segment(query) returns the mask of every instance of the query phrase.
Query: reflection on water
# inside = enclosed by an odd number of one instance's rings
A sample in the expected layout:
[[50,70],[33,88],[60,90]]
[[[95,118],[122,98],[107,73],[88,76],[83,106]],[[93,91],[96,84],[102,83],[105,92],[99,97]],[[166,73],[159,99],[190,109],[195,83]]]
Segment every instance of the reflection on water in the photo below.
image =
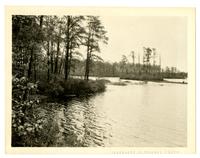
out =
[[172,147],[176,146],[179,147],[186,146],[187,140],[187,122],[186,107],[187,85],[164,83],[162,84],[158,83],[148,82],[148,84],[132,84],[130,83],[126,86],[107,85],[107,88],[105,92],[89,98],[77,98],[64,103],[64,105],[54,111],[57,113],[60,131],[59,136],[60,146],[88,146],[92,147],[96,146],[117,147]]

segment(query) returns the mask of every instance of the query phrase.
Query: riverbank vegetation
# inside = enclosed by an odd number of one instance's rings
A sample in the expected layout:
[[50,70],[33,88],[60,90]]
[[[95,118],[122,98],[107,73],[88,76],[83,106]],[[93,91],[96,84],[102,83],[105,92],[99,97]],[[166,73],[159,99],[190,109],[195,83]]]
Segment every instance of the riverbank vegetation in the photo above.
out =
[[[104,80],[97,80],[95,81],[89,80],[91,69],[91,62],[99,60],[103,61],[98,54],[100,51],[99,43],[107,44],[108,38],[105,33],[107,33],[98,16],[74,16],[68,15],[60,17],[61,16],[49,16],[43,15],[35,16],[13,15],[12,18],[12,98],[12,146],[51,146],[58,130],[57,124],[53,116],[44,114],[51,109],[46,109],[48,106],[46,102],[41,103],[41,98],[62,99],[73,96],[77,97],[82,96],[92,95],[99,92],[103,92],[106,89]],[[84,64],[82,71],[84,79],[75,79],[72,75],[72,73],[81,60]]]
[[[90,81],[89,78],[92,66],[92,62],[104,60],[96,53],[100,52],[100,48],[99,43],[101,42],[107,45],[108,38],[106,35],[106,31],[104,27],[101,23],[100,18],[96,16],[61,16],[63,17],[55,16],[26,16],[16,15],[12,17],[12,69],[13,77],[19,79],[24,77],[31,83],[38,84],[38,93],[43,93],[55,97],[67,95],[85,95],[98,92],[105,90],[104,82],[100,81]],[[84,79],[74,79],[72,74],[81,61],[84,64],[81,70],[84,77]],[[83,59],[85,55],[86,59]]]
[[52,98],[73,96],[77,96],[90,95],[100,92],[102,92],[106,89],[104,81],[100,80],[94,80],[96,81],[90,80],[88,81],[80,79],[70,79],[66,81],[64,81],[52,82],[48,83],[40,81],[38,84],[38,89],[40,94],[51,96]]

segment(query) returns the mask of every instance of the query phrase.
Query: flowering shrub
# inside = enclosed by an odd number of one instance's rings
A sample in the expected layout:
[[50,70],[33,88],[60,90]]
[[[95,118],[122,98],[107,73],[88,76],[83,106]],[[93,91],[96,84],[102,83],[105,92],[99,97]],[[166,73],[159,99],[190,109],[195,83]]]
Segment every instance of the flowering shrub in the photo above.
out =
[[43,119],[36,115],[38,114],[34,112],[33,106],[34,107],[38,106],[39,102],[39,100],[35,99],[29,99],[29,95],[37,90],[37,84],[36,84],[29,82],[27,78],[23,77],[19,79],[20,78],[13,77],[12,84],[12,146],[29,146],[31,138],[34,135],[38,132],[43,128]]

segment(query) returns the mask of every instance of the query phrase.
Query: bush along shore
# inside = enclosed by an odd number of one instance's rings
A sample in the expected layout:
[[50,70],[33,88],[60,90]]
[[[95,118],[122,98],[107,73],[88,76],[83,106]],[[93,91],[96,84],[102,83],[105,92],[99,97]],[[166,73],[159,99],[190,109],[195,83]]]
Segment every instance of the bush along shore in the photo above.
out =
[[59,99],[64,97],[77,96],[75,97],[84,96],[92,95],[94,94],[105,91],[106,85],[105,87],[105,82],[102,80],[94,80],[96,81],[91,80],[75,79],[70,79],[66,81],[59,81],[55,82],[51,81],[49,83],[41,81],[38,84],[38,88],[39,94],[47,95],[48,96],[52,98],[59,98]]
[[56,142],[57,138],[57,133],[59,133],[59,129],[55,114],[52,111],[52,109],[62,105],[58,103],[47,103],[48,100],[53,101],[57,98],[60,100],[64,100],[71,96],[76,96],[74,97],[93,95],[97,93],[105,91],[105,81],[101,80],[92,81],[92,80],[73,79],[69,79],[66,81],[56,81],[44,82],[40,81],[36,83],[32,83],[25,77],[17,78],[13,76],[12,83],[12,147],[23,146],[54,146]]

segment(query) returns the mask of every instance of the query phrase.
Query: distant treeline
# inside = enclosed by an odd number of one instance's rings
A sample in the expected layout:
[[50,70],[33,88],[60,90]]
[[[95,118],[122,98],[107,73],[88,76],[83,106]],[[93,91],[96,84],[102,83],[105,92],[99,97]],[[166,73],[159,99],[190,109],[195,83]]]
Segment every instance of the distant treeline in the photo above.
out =
[[[123,63],[123,61],[112,63],[108,62],[94,61],[91,64],[91,76],[106,77],[122,77],[122,78],[126,76],[126,78],[128,77],[132,77],[134,76],[135,78],[148,75],[149,76],[159,76],[159,78],[178,78],[182,79],[183,78],[187,78],[187,74],[186,72],[182,72],[178,70],[174,67],[166,67],[165,69],[161,69],[159,65],[147,65],[139,64]],[[71,73],[72,74],[76,76],[82,76],[84,75],[83,71],[84,67],[84,61],[78,61],[76,65],[74,65],[74,66]]]

